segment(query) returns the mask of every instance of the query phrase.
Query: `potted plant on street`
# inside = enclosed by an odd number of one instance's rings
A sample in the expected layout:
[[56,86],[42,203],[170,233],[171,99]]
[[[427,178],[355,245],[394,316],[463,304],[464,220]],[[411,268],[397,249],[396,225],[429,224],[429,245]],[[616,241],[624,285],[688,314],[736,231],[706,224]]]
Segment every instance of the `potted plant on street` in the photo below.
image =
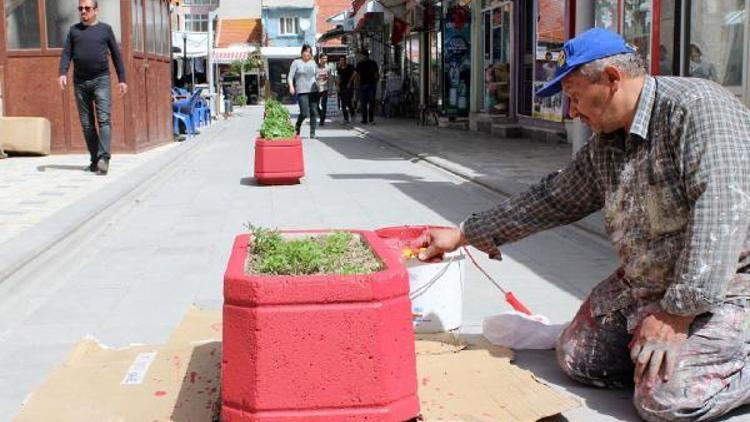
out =
[[416,362],[408,277],[400,260],[374,232],[354,230],[342,231],[278,231],[251,227],[251,232],[236,238],[224,278],[222,392],[222,420],[232,421],[271,420],[278,414],[289,420],[357,420],[406,421],[420,415],[417,393]]
[[260,135],[255,142],[255,149],[254,172],[256,181],[260,184],[268,185],[289,184],[296,184],[304,175],[304,165],[301,139],[295,132],[294,127],[291,122],[289,111],[277,101],[269,100],[265,105],[263,122],[260,131]]

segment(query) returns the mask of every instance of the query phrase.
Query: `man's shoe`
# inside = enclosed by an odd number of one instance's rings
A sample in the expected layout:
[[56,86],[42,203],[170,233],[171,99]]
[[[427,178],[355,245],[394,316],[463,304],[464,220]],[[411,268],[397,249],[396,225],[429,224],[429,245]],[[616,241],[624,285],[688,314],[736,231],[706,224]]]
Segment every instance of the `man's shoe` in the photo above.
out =
[[100,158],[97,163],[97,174],[100,175],[105,175],[108,173],[108,169],[109,165],[108,160],[103,159],[105,158]]
[[365,125],[368,123],[365,121],[360,121],[360,124]]
[[92,172],[96,172],[98,169],[97,163],[95,162],[91,162],[89,166],[87,167],[87,171]]

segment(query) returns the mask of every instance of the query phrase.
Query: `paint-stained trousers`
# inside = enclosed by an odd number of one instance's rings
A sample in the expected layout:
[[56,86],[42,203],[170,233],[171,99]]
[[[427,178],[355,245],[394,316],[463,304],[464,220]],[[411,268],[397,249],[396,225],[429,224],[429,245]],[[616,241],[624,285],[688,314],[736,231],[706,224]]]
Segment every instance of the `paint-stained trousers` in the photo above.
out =
[[[709,312],[697,316],[690,328],[688,338],[683,345],[672,377],[667,383],[657,382],[650,392],[636,385],[633,403],[641,417],[648,421],[701,421],[712,420],[744,404],[750,404],[750,298],[733,298]],[[630,358],[628,345],[632,337],[628,332],[624,311],[617,311],[606,316],[592,317],[591,306],[588,298],[580,308],[574,319],[560,337],[557,347],[558,365],[573,379],[583,383],[605,388],[620,388],[633,383],[634,365]]]

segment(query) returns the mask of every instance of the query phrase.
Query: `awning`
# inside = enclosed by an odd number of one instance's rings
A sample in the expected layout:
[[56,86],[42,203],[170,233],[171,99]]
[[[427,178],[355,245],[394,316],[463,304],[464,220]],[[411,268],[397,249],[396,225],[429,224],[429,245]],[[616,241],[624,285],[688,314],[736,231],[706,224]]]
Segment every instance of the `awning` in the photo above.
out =
[[233,62],[246,59],[250,53],[256,51],[256,47],[252,46],[233,47],[217,48],[213,49],[213,59],[216,64],[230,64]]
[[174,31],[172,33],[173,57],[182,57],[185,55],[183,51],[185,44],[187,45],[187,57],[203,57],[208,56],[208,34],[204,32],[196,32]]
[[265,58],[281,58],[290,59],[299,58],[301,53],[301,47],[297,46],[293,47],[288,47],[269,46],[265,47],[261,47],[261,55]]

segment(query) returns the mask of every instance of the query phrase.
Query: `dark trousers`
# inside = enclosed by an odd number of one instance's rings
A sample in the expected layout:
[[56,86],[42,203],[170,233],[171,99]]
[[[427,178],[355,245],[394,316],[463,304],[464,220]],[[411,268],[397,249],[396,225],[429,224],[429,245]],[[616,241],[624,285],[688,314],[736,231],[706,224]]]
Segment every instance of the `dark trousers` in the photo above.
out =
[[362,123],[372,122],[374,115],[374,109],[376,97],[376,90],[377,88],[375,84],[370,85],[365,85],[360,88],[360,98],[362,118]]
[[352,89],[342,89],[339,93],[339,97],[343,114],[344,119],[347,123],[349,121],[350,117],[354,118],[355,113],[352,104]]
[[302,123],[305,119],[309,118],[310,130],[310,135],[314,136],[316,131],[318,115],[318,94],[314,92],[297,94],[297,98],[300,112],[296,124],[296,133],[299,135]]
[[[111,105],[110,77],[106,75],[84,81],[78,81],[74,82],[74,88],[79,116],[90,157],[92,163],[96,163],[100,159],[109,160],[111,156],[110,152],[111,142],[111,125],[110,121]],[[98,121],[98,133],[96,126]]]
[[[635,386],[633,404],[642,418],[648,421],[697,421],[712,420],[742,405],[750,403],[750,336],[750,298],[735,298],[715,306],[711,311],[697,316],[691,325],[688,337],[680,350],[673,375],[668,382],[657,381],[652,389],[647,389],[643,383]],[[557,351],[558,362],[564,372],[577,381],[598,387],[619,388],[632,384],[634,365],[629,356],[629,345],[632,335],[628,333],[626,317],[621,311],[598,317],[593,315],[591,302],[587,299],[580,308],[576,316],[558,340]]]
[[327,112],[328,95],[328,91],[323,91],[318,93],[319,99],[318,101],[319,105],[319,109],[318,109],[320,120],[321,125],[324,124],[326,118]]

